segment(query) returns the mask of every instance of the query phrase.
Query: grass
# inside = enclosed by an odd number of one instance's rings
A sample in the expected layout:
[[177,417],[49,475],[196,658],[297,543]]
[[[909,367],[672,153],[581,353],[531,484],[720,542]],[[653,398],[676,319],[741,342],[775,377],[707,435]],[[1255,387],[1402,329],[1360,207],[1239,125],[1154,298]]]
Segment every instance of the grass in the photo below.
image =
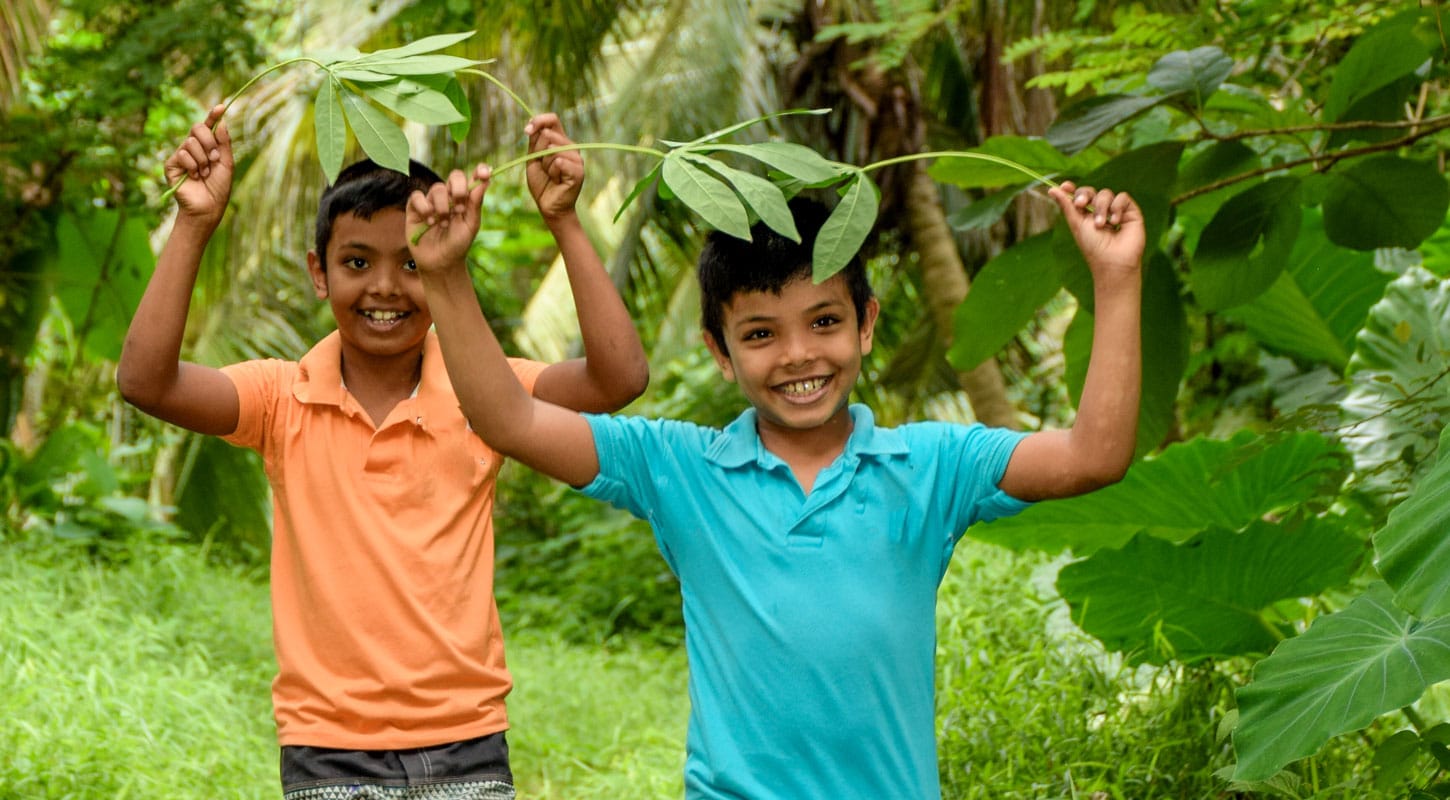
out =
[[[279,797],[269,691],[273,668],[265,584],[253,576],[207,564],[194,548],[161,544],[133,545],[121,558],[99,563],[80,549],[0,539],[0,800],[89,800],[93,798],[243,799]],[[1231,763],[1227,745],[1215,728],[1232,690],[1222,673],[1126,667],[1070,625],[1050,586],[1055,567],[1047,558],[1014,556],[992,546],[964,541],[944,584],[939,613],[939,742],[945,798],[959,800],[1268,797],[1228,791],[1212,771]],[[558,799],[681,797],[687,673],[681,648],[641,643],[576,644],[547,629],[508,630],[508,652],[517,687],[510,699],[510,747],[521,798]],[[1282,797],[1377,798],[1363,784],[1368,748],[1345,736],[1312,764]]]

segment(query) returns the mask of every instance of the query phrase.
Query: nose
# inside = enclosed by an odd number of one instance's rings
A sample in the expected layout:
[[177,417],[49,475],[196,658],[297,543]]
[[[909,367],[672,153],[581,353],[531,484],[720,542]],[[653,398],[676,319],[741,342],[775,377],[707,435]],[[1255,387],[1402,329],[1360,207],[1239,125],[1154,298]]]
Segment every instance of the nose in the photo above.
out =
[[381,269],[371,270],[372,281],[368,288],[371,294],[382,297],[392,297],[399,294],[401,285],[400,280],[400,269],[389,264]]
[[815,358],[815,343],[812,336],[804,332],[791,332],[782,335],[781,349],[782,359],[785,365],[795,367],[811,363]]

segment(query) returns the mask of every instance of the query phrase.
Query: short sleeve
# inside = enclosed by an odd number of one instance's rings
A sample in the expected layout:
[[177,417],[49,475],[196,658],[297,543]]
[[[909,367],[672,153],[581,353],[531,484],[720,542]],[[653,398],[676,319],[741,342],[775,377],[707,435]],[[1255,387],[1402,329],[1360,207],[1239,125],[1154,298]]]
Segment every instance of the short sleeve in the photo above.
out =
[[600,471],[594,480],[578,490],[586,495],[606,502],[647,521],[661,504],[669,502],[669,495],[690,491],[705,462],[705,449],[719,432],[687,422],[601,414],[585,414],[593,435]]
[[1016,514],[1031,504],[1015,498],[998,488],[1015,448],[1028,434],[1010,429],[990,427],[980,424],[962,425],[943,423],[924,423],[915,430],[936,439],[935,446],[921,449],[936,454],[936,505],[943,516],[942,520],[952,532],[953,542],[972,524]]
[[220,370],[232,381],[238,394],[239,410],[237,427],[232,433],[221,438],[228,443],[263,453],[268,438],[267,433],[273,421],[278,396],[294,379],[297,367],[296,362],[269,359],[243,362],[224,367]]
[[543,362],[520,358],[509,358],[508,363],[521,384],[530,395],[534,394],[535,386],[538,378],[550,364]]

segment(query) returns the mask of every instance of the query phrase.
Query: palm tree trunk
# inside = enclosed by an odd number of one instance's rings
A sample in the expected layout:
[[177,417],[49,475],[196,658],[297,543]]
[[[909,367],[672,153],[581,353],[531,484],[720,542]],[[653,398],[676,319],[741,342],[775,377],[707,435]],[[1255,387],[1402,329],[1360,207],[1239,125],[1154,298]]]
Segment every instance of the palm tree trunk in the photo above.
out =
[[[907,229],[920,260],[923,292],[934,323],[942,340],[948,347],[954,334],[953,313],[966,296],[970,285],[965,268],[946,220],[937,186],[920,163],[916,161],[905,196]],[[1016,429],[1020,427],[1016,410],[1006,394],[1005,381],[994,357],[969,371],[958,373],[958,379],[966,393],[978,420],[989,425]]]

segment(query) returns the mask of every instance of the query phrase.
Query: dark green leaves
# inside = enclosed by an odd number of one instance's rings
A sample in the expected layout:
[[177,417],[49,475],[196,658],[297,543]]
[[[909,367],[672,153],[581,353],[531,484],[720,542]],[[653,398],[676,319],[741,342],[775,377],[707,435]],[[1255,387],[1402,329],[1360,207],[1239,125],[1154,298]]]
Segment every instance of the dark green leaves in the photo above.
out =
[[1240,193],[1223,204],[1201,234],[1189,280],[1195,296],[1206,309],[1217,310],[1232,307],[1251,300],[1274,283],[1293,249],[1299,232],[1300,214],[1297,197],[1300,181],[1292,176],[1271,179]]
[[1450,188],[1432,161],[1418,161],[1387,155],[1359,161],[1345,169],[1333,171],[1328,196],[1324,203],[1325,224],[1329,238],[1340,246],[1360,250],[1390,247],[1414,248],[1433,233],[1444,219],[1450,203]]
[[1207,97],[1213,93],[1231,73],[1235,62],[1216,47],[1207,46],[1188,51],[1177,51],[1163,56],[1154,66],[1146,78],[1149,84],[1168,94],[1186,93],[1192,96],[1197,106],[1202,107]]

